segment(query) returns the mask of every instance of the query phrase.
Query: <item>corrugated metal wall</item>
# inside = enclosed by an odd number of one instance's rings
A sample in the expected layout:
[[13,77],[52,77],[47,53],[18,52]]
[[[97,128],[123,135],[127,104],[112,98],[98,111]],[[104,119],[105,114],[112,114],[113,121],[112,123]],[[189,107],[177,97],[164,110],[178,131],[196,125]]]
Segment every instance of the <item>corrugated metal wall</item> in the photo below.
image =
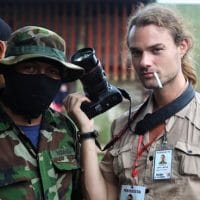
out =
[[47,27],[61,35],[66,40],[68,59],[78,49],[85,47],[94,47],[96,51],[96,54],[104,66],[107,76],[113,80],[125,80],[134,79],[134,70],[127,71],[127,54],[126,47],[122,44],[125,42],[125,38],[127,18],[133,9],[132,1],[122,1],[118,2],[112,1],[90,1],[47,1],[12,1],[0,0],[1,5],[0,8],[0,15],[12,26],[13,30],[26,25],[35,25]]

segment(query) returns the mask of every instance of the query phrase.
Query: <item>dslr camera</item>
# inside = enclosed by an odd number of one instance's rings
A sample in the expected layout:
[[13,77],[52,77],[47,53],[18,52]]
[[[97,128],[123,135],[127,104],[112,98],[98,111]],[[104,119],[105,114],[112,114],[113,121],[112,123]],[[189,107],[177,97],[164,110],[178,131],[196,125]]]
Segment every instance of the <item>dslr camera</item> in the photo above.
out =
[[123,99],[120,90],[107,82],[105,72],[103,69],[103,67],[100,62],[97,58],[95,54],[95,50],[92,48],[83,48],[79,50],[71,57],[71,62],[85,69],[85,73],[84,74],[80,79],[81,83],[82,83],[84,92],[87,97],[92,101],[90,102],[83,102],[81,106],[81,108],[86,114],[90,119],[106,111],[116,105],[120,103]]

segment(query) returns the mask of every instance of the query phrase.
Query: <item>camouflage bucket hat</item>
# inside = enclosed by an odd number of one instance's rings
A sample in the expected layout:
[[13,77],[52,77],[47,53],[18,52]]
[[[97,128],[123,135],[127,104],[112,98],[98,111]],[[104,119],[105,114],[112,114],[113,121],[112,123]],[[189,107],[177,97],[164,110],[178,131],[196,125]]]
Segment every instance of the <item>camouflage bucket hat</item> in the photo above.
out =
[[80,78],[84,72],[84,69],[78,66],[68,62],[66,62],[65,51],[65,43],[64,39],[54,32],[42,27],[34,26],[26,26],[19,29],[12,33],[7,45],[7,49],[6,53],[5,58],[0,61],[0,67],[5,69],[23,61],[35,59],[41,59],[46,60],[49,64],[49,62],[56,63],[56,67],[62,67],[62,73],[63,71],[62,77],[63,81],[68,82],[74,81]]

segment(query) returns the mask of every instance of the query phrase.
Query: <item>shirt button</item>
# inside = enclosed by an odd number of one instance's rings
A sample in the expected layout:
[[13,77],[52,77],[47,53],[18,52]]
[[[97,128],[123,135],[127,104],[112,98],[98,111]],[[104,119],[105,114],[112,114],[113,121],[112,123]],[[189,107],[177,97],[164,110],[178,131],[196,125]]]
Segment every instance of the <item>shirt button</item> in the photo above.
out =
[[153,156],[149,156],[149,160],[152,161],[153,160]]
[[145,193],[149,193],[149,189],[147,187],[145,190]]
[[188,153],[191,154],[192,154],[192,150],[188,150]]

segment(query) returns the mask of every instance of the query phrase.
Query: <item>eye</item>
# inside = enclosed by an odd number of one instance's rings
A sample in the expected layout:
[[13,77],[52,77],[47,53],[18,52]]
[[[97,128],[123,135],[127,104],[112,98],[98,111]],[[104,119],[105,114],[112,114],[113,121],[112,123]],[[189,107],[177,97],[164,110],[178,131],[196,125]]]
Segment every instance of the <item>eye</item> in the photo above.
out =
[[161,54],[164,49],[161,47],[155,47],[157,48],[153,48],[152,51],[153,54],[157,55]]
[[137,49],[132,49],[131,52],[132,57],[136,57],[135,58],[143,56],[142,55],[142,51]]
[[30,63],[26,63],[26,64],[16,66],[16,70],[21,73],[28,74],[33,74],[37,73],[37,70],[35,66]]
[[57,68],[53,67],[48,67],[46,70],[46,74],[50,77],[56,79],[60,79],[61,78],[61,74],[59,70]]

